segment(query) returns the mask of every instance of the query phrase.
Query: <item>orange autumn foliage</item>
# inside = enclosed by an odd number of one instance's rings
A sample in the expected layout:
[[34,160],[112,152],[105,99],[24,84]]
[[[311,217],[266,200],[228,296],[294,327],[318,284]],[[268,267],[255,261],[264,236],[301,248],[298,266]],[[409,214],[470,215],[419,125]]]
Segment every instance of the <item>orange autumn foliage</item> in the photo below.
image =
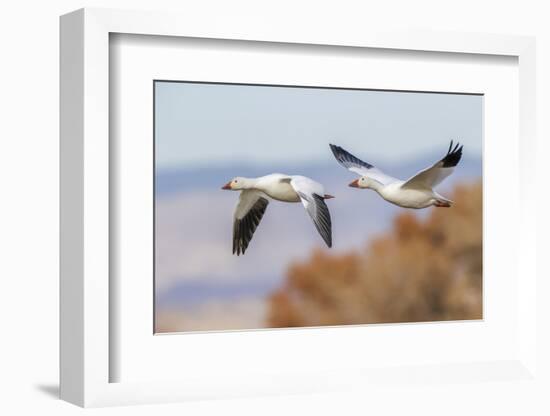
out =
[[454,320],[478,319],[482,318],[482,191],[481,182],[471,185],[457,186],[450,198],[457,202],[450,208],[433,208],[426,218],[420,220],[415,211],[405,210],[395,218],[392,229],[386,234],[375,239],[364,249],[344,254],[333,255],[317,250],[306,262],[294,264],[289,268],[285,284],[269,298],[268,327],[281,327]]

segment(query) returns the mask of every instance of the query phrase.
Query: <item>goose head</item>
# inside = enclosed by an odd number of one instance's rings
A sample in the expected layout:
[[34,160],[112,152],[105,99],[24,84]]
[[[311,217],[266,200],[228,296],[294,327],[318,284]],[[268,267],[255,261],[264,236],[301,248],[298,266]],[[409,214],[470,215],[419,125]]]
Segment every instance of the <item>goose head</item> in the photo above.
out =
[[240,177],[236,177],[224,185],[221,189],[226,190],[236,190],[234,191],[246,189],[246,178]]
[[371,188],[372,183],[372,179],[371,179],[367,177],[363,176],[357,179],[356,179],[349,184],[350,188],[351,187],[366,189]]

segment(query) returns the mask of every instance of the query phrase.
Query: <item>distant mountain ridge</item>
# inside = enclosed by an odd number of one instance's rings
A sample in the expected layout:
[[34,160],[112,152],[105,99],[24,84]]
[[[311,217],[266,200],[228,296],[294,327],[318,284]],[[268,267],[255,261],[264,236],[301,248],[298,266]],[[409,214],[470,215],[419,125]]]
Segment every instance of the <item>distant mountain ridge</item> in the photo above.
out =
[[[226,182],[236,176],[255,177],[277,172],[291,174],[299,174],[307,176],[326,184],[340,182],[354,175],[350,172],[346,173],[344,168],[339,165],[334,159],[323,162],[316,162],[308,164],[276,164],[272,163],[264,166],[251,164],[247,162],[235,162],[222,165],[187,168],[157,170],[155,189],[158,196],[165,196],[177,192],[219,188]],[[408,178],[420,170],[433,164],[442,155],[438,153],[430,156],[407,160],[402,163],[383,163],[379,165],[373,161],[369,161],[389,175],[404,179]],[[479,177],[482,173],[482,165],[481,158],[465,154],[449,181],[472,177]]]

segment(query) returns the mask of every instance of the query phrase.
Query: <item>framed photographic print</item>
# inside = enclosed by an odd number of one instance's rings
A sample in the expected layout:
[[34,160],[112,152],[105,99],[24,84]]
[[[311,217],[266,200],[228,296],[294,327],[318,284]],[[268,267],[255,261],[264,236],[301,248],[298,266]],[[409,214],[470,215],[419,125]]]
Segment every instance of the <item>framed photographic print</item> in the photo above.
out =
[[[61,17],[61,243],[61,397],[82,407],[290,393],[330,391],[358,386],[401,385],[437,381],[525,380],[533,377],[535,343],[535,217],[527,214],[529,174],[534,168],[534,40],[522,37],[473,34],[375,33],[348,34],[303,32],[253,24],[235,32],[231,23],[202,27],[189,16],[87,9]],[[501,238],[505,220],[507,239]]]

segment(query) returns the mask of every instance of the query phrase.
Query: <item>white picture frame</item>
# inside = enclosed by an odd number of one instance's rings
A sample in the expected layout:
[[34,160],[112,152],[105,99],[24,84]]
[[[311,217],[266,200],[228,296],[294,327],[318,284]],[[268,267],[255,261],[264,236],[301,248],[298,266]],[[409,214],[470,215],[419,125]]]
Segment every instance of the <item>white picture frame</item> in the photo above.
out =
[[449,362],[416,367],[413,378],[424,380],[444,379],[477,382],[487,377],[471,374],[477,371],[499,374],[507,380],[521,380],[536,377],[536,315],[535,290],[537,277],[535,232],[537,219],[525,209],[534,203],[533,183],[529,179],[535,168],[535,43],[533,38],[502,35],[452,33],[370,32],[366,30],[360,33],[300,32],[272,26],[265,22],[237,22],[216,21],[207,27],[185,15],[100,9],[83,9],[61,17],[61,360],[61,398],[81,406],[98,406],[190,400],[196,398],[234,397],[261,394],[316,392],[345,388],[342,378],[358,385],[405,382],[411,379],[411,369],[383,367],[365,372],[344,367],[333,369],[325,378],[314,372],[297,374],[289,368],[281,368],[279,373],[247,380],[236,379],[235,374],[222,372],[214,377],[196,377],[181,381],[113,382],[110,369],[114,360],[119,359],[110,347],[111,332],[110,315],[114,308],[109,277],[113,267],[109,251],[112,221],[110,217],[110,174],[115,168],[109,154],[109,95],[109,36],[114,33],[267,42],[279,42],[283,44],[326,45],[337,47],[374,48],[460,54],[504,55],[517,58],[519,70],[519,173],[518,177],[520,206],[518,211],[517,272],[522,274],[517,293],[517,351],[505,359],[457,364]]

